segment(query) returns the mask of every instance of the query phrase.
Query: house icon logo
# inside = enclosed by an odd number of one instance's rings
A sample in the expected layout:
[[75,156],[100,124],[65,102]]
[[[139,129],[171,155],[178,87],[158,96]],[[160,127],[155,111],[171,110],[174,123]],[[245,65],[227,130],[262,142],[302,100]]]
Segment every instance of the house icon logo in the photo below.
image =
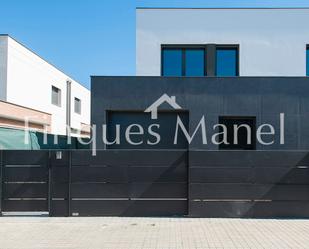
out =
[[143,112],[147,112],[151,113],[151,119],[157,119],[158,117],[158,110],[159,106],[165,103],[169,104],[172,108],[177,110],[178,109],[182,109],[176,102],[176,97],[174,96],[169,96],[166,94],[164,94],[158,99]]

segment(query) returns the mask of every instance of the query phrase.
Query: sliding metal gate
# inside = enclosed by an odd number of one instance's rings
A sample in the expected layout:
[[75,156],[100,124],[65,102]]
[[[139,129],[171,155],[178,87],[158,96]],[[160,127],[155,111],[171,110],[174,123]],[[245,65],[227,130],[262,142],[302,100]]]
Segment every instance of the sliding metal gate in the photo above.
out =
[[278,217],[309,218],[309,155],[307,151],[192,151],[190,154],[190,188],[190,215],[194,217],[252,217],[263,218]]
[[21,211],[48,211],[50,216],[178,216],[187,215],[193,217],[281,217],[309,218],[309,153],[305,151],[198,151],[170,150],[114,150],[96,151],[96,156],[92,156],[91,151],[76,150],[78,151],[0,151],[1,184],[0,193],[0,212]]
[[49,153],[45,151],[2,151],[1,154],[2,190],[2,211],[6,212],[23,211],[21,212],[34,211],[48,211],[48,199],[49,177]]
[[78,216],[162,216],[187,215],[188,211],[187,197],[188,193],[188,162],[187,151],[159,151],[110,150],[106,151],[98,151],[96,156],[91,156],[91,151],[73,151],[72,156],[71,179],[71,196],[72,200],[70,214]]

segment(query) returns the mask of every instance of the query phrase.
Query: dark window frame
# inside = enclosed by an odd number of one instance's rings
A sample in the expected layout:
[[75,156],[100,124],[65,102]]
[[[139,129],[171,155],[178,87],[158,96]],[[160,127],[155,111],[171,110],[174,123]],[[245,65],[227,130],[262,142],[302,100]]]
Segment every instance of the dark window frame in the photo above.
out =
[[[179,44],[175,45],[170,44],[166,45],[161,45],[161,71],[160,73],[162,77],[164,73],[164,58],[163,53],[165,49],[172,50],[181,50],[182,52],[182,70],[181,76],[177,76],[180,77],[194,77],[192,76],[186,76],[186,50],[204,50],[204,76],[196,76],[199,77],[205,77],[207,74],[207,53],[206,46],[204,45],[181,45]],[[163,76],[166,77],[172,77],[170,76]]]
[[309,53],[308,55],[309,51],[309,44],[307,44],[306,47],[306,77],[309,77],[309,67],[308,63],[309,59],[308,60]]
[[[82,102],[80,98],[74,97],[74,112],[77,114],[81,115],[82,109]],[[76,110],[76,100],[79,104],[79,110]]]
[[[204,77],[221,77],[216,75],[216,53],[217,49],[230,49],[232,48],[237,50],[236,65],[236,76],[220,76],[223,77],[239,77],[240,59],[239,60],[240,48],[240,44],[161,44],[161,60],[160,75],[164,77],[172,77],[170,76],[164,76],[164,59],[163,52],[165,49],[169,49],[182,50],[182,72],[181,76],[175,76],[178,77],[195,77],[193,76],[186,76],[185,68],[186,66],[185,50],[190,49],[203,49],[205,53],[204,64]],[[200,75],[196,77],[201,77]]]
[[[218,118],[218,124],[223,124],[222,121],[222,119],[229,120],[252,120],[253,122],[253,124],[251,128],[251,149],[247,144],[248,148],[240,149],[242,148],[234,148],[232,147],[236,145],[232,145],[234,144],[228,145],[222,145],[226,148],[220,148],[220,145],[218,145],[218,149],[221,150],[256,150],[256,145],[257,141],[256,136],[256,126],[257,128],[256,121],[257,120],[256,116],[240,116],[224,115],[220,115]],[[219,132],[222,132],[221,128]],[[229,148],[227,147],[232,146]]]
[[[226,45],[216,45],[216,56],[217,54],[217,49],[225,50],[236,49],[236,76],[217,76],[217,63],[215,63],[215,73],[217,77],[239,77],[239,70],[240,72],[239,67],[240,67],[239,50],[240,52],[239,46],[240,48],[239,44],[233,45],[230,44]],[[217,61],[217,58],[216,59]]]
[[[62,92],[61,89],[53,85],[52,84],[51,91],[52,89],[51,94],[51,103],[56,106],[61,107],[62,103],[61,98],[62,98],[61,94],[62,96]],[[57,102],[58,103],[54,103],[53,100],[53,96],[54,88],[57,92],[58,97]]]

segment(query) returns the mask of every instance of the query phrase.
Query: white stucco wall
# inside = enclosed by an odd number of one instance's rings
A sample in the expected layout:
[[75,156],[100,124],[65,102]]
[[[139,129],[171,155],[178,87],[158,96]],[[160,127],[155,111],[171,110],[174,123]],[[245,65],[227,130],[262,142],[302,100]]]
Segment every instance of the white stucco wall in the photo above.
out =
[[[81,127],[80,123],[90,124],[90,91],[79,84],[68,76],[13,39],[8,36],[8,54],[7,77],[7,101],[16,104],[42,111],[52,114],[52,123],[51,131],[55,134],[65,134],[66,132],[65,126],[66,122],[66,83],[68,79],[72,82],[72,108],[71,117],[72,127],[79,130]],[[56,106],[51,103],[51,93],[52,85],[60,89],[61,89],[61,107]],[[82,113],[79,115],[74,113],[74,95],[82,100]]]
[[203,44],[207,43],[226,44],[240,44],[240,76],[306,76],[306,44],[309,44],[309,9],[137,9],[137,18],[136,39],[137,43],[136,70],[136,75],[146,75],[153,76],[160,75],[161,51],[161,44]]
[[7,50],[8,36],[2,35],[0,35],[0,100],[5,101],[6,101],[6,90],[7,72]]

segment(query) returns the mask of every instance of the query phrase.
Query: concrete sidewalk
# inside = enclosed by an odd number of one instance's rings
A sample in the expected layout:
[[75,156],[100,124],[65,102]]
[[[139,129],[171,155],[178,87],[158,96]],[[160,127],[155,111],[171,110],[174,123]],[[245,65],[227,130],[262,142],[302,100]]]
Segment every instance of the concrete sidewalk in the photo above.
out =
[[182,249],[201,248],[262,248],[266,249],[275,248],[281,249],[288,248],[309,248],[309,220],[269,220],[243,219],[201,219],[179,218],[65,218],[30,217],[0,217],[0,249],[47,249],[100,249],[104,248],[113,249],[124,249],[128,248],[147,249],[184,248]]

